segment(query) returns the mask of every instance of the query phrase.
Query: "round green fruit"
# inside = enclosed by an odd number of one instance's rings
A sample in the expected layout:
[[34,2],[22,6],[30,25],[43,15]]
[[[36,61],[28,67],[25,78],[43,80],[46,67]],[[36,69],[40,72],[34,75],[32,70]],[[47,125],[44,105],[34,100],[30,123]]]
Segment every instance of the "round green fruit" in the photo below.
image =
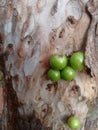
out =
[[77,52],[73,53],[73,54],[70,59],[70,65],[71,65],[73,69],[78,70],[80,71],[84,69],[84,61],[85,57],[83,52]]
[[72,130],[76,130],[80,128],[80,124],[81,124],[79,119],[76,117],[73,116],[69,118],[67,122],[68,125]]
[[67,64],[67,57],[65,55],[61,56],[60,56],[56,54],[55,54],[51,56],[50,59],[50,64],[51,68],[58,70],[62,70],[64,67],[65,69],[65,67]]
[[61,78],[62,78],[67,81],[70,81],[74,79],[76,74],[75,70],[69,66],[65,67],[61,72]]
[[60,72],[61,71],[57,70],[50,69],[48,72],[48,76],[51,81],[56,82],[60,80]]

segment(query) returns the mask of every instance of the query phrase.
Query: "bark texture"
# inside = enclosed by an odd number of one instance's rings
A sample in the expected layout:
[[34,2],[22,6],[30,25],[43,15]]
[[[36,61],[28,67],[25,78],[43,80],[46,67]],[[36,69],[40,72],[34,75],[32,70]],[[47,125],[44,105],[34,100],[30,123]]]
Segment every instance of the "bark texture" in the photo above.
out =
[[[95,103],[95,100],[98,92],[97,88],[98,72],[98,56],[97,58],[98,50],[98,0],[1,0],[0,3],[0,44],[0,54],[2,62],[0,65],[1,67],[1,72],[4,76],[4,81],[1,83],[4,88],[4,99],[3,130],[69,130],[69,129],[66,123],[67,118],[71,115],[75,115],[79,118],[81,122],[81,126],[80,130],[97,130],[97,122],[93,121],[97,119],[97,115],[92,122],[91,113],[92,113],[91,108],[93,108],[93,112],[97,112],[97,99]],[[73,52],[82,50],[85,54],[85,60],[86,68],[83,72],[78,72],[74,81],[68,82],[61,80],[56,83],[51,82],[47,77],[47,71],[49,68],[49,59],[51,55],[57,53],[61,55],[65,55],[70,56]]]

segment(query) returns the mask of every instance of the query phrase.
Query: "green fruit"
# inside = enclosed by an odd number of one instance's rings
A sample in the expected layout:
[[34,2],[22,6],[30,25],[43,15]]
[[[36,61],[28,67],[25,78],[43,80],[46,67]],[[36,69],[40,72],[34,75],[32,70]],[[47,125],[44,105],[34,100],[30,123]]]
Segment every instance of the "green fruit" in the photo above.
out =
[[70,81],[74,79],[76,74],[75,70],[72,68],[68,66],[64,68],[61,72],[61,78],[63,78],[65,80]]
[[3,77],[0,73],[0,81],[4,80],[3,79]]
[[51,81],[56,82],[60,80],[60,72],[61,71],[57,70],[50,69],[48,72],[48,76]]
[[80,124],[81,124],[79,119],[76,117],[73,116],[69,118],[67,122],[69,127],[73,130],[76,130],[80,128]]
[[65,67],[67,64],[67,58],[64,54],[64,56],[60,56],[56,54],[55,54],[51,56],[50,59],[50,66],[54,69],[58,70],[62,70],[64,67],[65,69]]
[[75,54],[74,52],[70,59],[70,65],[71,65],[73,69],[78,70],[80,71],[84,69],[84,61],[85,57],[83,52],[76,52]]

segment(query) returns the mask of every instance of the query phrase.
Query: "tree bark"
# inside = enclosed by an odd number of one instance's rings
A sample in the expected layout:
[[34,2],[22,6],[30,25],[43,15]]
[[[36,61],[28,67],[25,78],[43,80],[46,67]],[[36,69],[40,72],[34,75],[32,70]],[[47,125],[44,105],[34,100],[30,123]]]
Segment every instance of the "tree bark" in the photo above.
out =
[[[0,68],[1,72],[4,76],[4,79],[1,83],[3,87],[4,97],[3,118],[2,125],[3,130],[69,130],[66,121],[69,116],[74,115],[78,117],[81,122],[81,126],[80,130],[98,130],[96,118],[98,118],[97,109],[98,105],[97,101],[97,97],[98,63],[98,56],[97,58],[98,50],[98,0],[1,0],[0,3],[0,57]],[[56,83],[51,82],[47,77],[47,72],[49,68],[49,60],[51,55],[56,53],[60,55],[66,55],[70,57],[71,54],[77,51],[83,51],[85,54],[85,70],[76,73],[78,74],[73,81],[69,82],[62,80]]]

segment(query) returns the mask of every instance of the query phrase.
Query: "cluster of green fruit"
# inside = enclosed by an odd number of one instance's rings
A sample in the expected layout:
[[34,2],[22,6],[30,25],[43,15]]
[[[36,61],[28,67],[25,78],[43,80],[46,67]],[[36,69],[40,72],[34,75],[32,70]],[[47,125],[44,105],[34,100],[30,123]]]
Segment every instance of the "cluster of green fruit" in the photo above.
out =
[[69,60],[68,60],[67,56],[63,55],[64,56],[61,56],[57,54],[52,55],[50,58],[50,67],[51,67],[48,71],[48,77],[51,81],[56,82],[60,80],[61,78],[67,81],[70,81],[74,79],[76,75],[76,70],[79,70],[80,71],[84,69],[84,57],[85,57],[83,52],[77,52],[73,53]]

